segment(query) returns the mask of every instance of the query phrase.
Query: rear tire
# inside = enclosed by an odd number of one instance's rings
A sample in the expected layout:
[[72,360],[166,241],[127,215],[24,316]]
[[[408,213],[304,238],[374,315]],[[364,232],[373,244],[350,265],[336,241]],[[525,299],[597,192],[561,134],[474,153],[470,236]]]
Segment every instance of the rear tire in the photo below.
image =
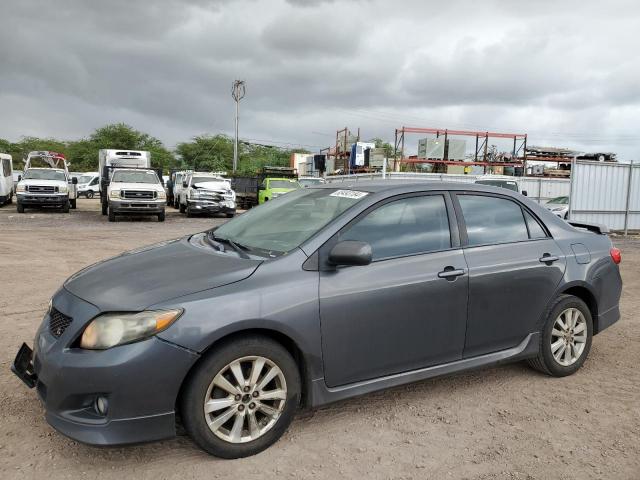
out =
[[[287,429],[292,420],[300,402],[300,376],[296,363],[287,350],[278,343],[266,337],[258,336],[248,336],[223,343],[204,355],[186,380],[180,403],[181,416],[187,433],[202,449],[215,456],[232,459],[254,455],[267,448],[277,441]],[[236,371],[242,374],[243,388],[232,371],[231,366],[239,365]],[[205,414],[205,403],[217,400],[218,405]],[[251,380],[253,369],[260,364],[256,380]],[[221,384],[234,391],[228,393]],[[267,383],[260,385],[265,378]]]
[[12,204],[13,202],[13,192],[10,192],[9,198],[7,202],[7,204]]
[[91,190],[90,190],[86,192],[86,198],[88,199],[92,199],[94,196],[94,192]]
[[116,221],[116,217],[115,213],[111,207],[109,207],[108,210],[108,221],[110,222],[114,222]]
[[572,374],[582,367],[589,353],[592,341],[593,329],[593,323],[590,311],[586,304],[580,299],[571,295],[560,295],[551,306],[543,329],[539,353],[535,358],[528,360],[528,364],[533,368],[545,374],[557,377],[564,377]]

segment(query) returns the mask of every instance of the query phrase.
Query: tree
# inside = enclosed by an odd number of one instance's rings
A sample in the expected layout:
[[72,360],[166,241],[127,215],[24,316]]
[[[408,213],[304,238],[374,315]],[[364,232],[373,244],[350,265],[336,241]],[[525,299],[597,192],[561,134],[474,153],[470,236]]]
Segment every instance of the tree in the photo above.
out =
[[214,136],[202,135],[193,137],[191,141],[180,143],[176,146],[176,152],[180,158],[182,167],[186,169],[205,171],[231,171],[232,167],[233,151],[233,140],[228,136],[220,134]]
[[24,160],[29,152],[34,151],[53,151],[64,154],[66,157],[68,154],[68,142],[63,141],[51,138],[27,137],[22,137],[21,140],[15,143],[10,143],[6,153],[12,155],[14,168],[16,170],[21,170],[24,166]]

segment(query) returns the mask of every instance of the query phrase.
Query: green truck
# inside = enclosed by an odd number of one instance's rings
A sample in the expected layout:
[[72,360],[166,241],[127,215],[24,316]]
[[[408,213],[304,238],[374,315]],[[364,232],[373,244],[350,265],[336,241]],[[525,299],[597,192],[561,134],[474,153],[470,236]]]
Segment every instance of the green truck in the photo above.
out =
[[276,178],[266,177],[259,186],[258,203],[260,204],[294,190],[302,188],[296,179],[290,178]]
[[297,170],[289,167],[272,167],[264,166],[259,173],[253,176],[247,176],[237,175],[230,177],[232,188],[236,193],[236,199],[237,207],[241,209],[248,209],[290,191],[300,188],[302,187],[297,181]]

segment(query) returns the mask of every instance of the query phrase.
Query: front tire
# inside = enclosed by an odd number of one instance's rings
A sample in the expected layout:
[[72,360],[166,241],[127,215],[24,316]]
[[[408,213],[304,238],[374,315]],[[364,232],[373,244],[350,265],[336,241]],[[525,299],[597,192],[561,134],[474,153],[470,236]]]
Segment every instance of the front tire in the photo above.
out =
[[202,358],[185,383],[180,403],[182,420],[188,434],[204,450],[213,455],[223,458],[239,458],[254,455],[267,448],[278,440],[289,426],[300,402],[300,375],[295,361],[285,348],[269,338],[260,336],[249,336],[229,341],[212,349]]
[[186,209],[186,206],[181,203],[179,205],[179,212],[181,213],[185,213]]
[[77,199],[73,199],[71,200],[70,201],[70,205],[71,209],[76,209],[77,207]]
[[101,211],[102,215],[107,215],[108,211],[108,206],[105,202],[101,203]]
[[87,199],[92,199],[94,196],[94,192],[91,190],[90,190],[86,192],[86,195],[85,193]]
[[115,222],[116,218],[115,212],[114,212],[113,208],[109,207],[108,210],[108,221],[111,222]]
[[158,214],[158,221],[160,222],[164,222],[165,220],[165,211],[163,210],[162,212]]
[[25,209],[24,210],[24,205],[19,201],[17,201],[17,213],[24,213]]
[[544,326],[539,353],[536,357],[528,361],[529,365],[539,371],[555,377],[563,377],[573,374],[584,364],[591,347],[593,332],[593,322],[589,308],[581,299],[571,295],[560,295],[551,307]]
[[70,203],[68,200],[62,207],[62,213],[69,213],[70,209]]

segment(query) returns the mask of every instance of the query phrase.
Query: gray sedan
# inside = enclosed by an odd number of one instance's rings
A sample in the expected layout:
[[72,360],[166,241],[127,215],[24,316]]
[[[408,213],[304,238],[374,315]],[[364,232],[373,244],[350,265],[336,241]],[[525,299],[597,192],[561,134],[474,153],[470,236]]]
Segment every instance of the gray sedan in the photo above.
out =
[[70,277],[55,294],[31,348],[23,343],[12,366],[13,371],[42,398],[48,422],[63,434],[88,444],[111,445],[157,440],[175,435],[177,415],[194,441],[207,452],[227,459],[252,455],[270,446],[284,433],[299,407],[313,407],[414,381],[508,361],[525,360],[536,369],[556,378],[572,374],[585,363],[594,336],[618,320],[621,289],[620,251],[613,247],[602,226],[567,223],[518,193],[489,186],[441,183],[402,184],[389,181],[300,189],[254,209],[213,230],[129,252],[87,268]]

